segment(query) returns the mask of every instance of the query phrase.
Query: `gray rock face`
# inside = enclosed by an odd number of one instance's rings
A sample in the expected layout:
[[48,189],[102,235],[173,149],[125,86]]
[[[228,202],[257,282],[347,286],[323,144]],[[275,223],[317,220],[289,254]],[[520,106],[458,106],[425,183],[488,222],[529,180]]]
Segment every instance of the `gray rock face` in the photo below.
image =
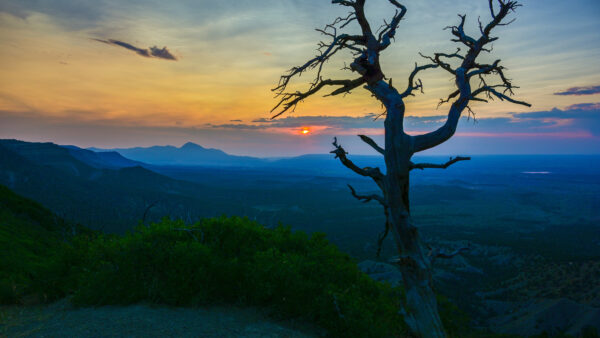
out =
[[390,264],[370,260],[366,260],[359,263],[358,266],[360,270],[367,274],[372,278],[377,281],[384,281],[389,282],[393,286],[399,286],[402,282],[402,278],[401,274],[396,267]]
[[545,299],[528,302],[515,311],[501,315],[490,320],[493,331],[497,332],[527,336],[539,334],[545,332],[551,335],[563,332],[572,335],[579,335],[583,329],[590,326],[595,328],[600,331],[600,308],[592,307],[584,304],[580,304],[568,299],[563,298],[559,299]]

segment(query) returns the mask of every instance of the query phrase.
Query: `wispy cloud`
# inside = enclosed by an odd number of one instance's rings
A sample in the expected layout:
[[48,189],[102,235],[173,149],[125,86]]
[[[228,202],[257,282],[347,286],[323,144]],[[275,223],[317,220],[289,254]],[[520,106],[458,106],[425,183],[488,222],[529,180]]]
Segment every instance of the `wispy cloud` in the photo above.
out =
[[584,87],[573,87],[561,92],[557,92],[553,94],[555,95],[572,95],[576,96],[585,95],[599,94],[600,92],[600,86],[588,86]]
[[[460,123],[458,136],[465,135],[485,137],[493,136],[500,137],[514,137],[518,135],[530,137],[538,136],[549,137],[588,137],[600,135],[600,103],[582,103],[569,106],[562,109],[555,108],[547,111],[538,111],[522,113],[512,113],[505,117],[479,118],[476,122],[470,121],[465,117]],[[317,134],[344,135],[363,133],[376,135],[383,133],[383,118],[375,119],[376,114],[368,114],[360,117],[344,116],[292,116],[273,120],[266,118],[255,119],[248,123],[206,124],[205,127],[210,129],[260,131],[279,133],[287,133],[305,127],[309,127]],[[412,134],[421,134],[434,130],[442,125],[447,117],[443,115],[433,116],[406,116],[404,122],[405,129]]]
[[168,47],[159,48],[156,46],[151,46],[153,47],[149,47],[150,53],[153,57],[155,57],[170,60],[175,60],[176,62],[177,58],[166,48]]
[[516,113],[512,114],[518,124],[529,124],[531,129],[536,128],[543,128],[548,130],[565,131],[585,131],[597,136],[600,135],[600,103],[583,103],[569,106],[563,109],[559,109],[555,108],[549,111],[543,111],[523,113]]
[[129,43],[113,39],[104,40],[102,39],[92,38],[92,40],[98,41],[106,44],[119,46],[125,48],[134,52],[141,56],[146,57],[151,57],[164,59],[168,60],[172,60],[176,61],[178,59],[166,48],[168,47],[158,48],[157,46],[153,46],[148,48],[140,48],[133,45]]
[[[36,111],[13,112],[0,110],[0,135],[5,138],[16,138],[73,144],[79,142],[84,146],[121,147],[126,145],[181,144],[191,140],[204,146],[222,149],[232,153],[263,156],[286,156],[310,153],[326,153],[330,151],[331,139],[335,136],[354,154],[373,154],[372,150],[356,137],[357,134],[367,134],[380,144],[384,144],[382,119],[372,120],[372,115],[359,117],[341,116],[299,116],[268,122],[213,124],[206,124],[195,126],[144,126],[133,120],[125,122],[121,120],[87,120],[86,117],[93,116],[89,111],[73,113],[51,117]],[[564,108],[524,113],[513,113],[503,117],[480,118],[475,122],[462,118],[454,138],[433,152],[441,154],[536,153],[598,153],[597,146],[600,135],[600,103],[587,103]],[[406,116],[405,127],[412,134],[420,134],[434,130],[442,124],[446,116],[439,115],[427,117]],[[306,136],[292,131],[300,129],[296,126],[309,126],[312,132]],[[319,122],[318,128],[309,122]]]
[[269,126],[238,123],[217,124],[205,123],[204,127],[212,129],[227,129],[248,130],[252,130],[267,129],[268,127]]
[[588,103],[574,104],[569,106],[564,109],[566,110],[594,110],[598,111],[600,116],[600,102],[598,103]]
[[266,127],[277,128],[294,128],[306,126],[326,126],[333,129],[369,128],[378,127],[382,125],[382,119],[376,120],[377,115],[372,113],[360,117],[344,116],[327,116],[323,115],[319,116],[289,116],[282,118],[272,120],[268,118],[262,118],[253,120],[252,122]]

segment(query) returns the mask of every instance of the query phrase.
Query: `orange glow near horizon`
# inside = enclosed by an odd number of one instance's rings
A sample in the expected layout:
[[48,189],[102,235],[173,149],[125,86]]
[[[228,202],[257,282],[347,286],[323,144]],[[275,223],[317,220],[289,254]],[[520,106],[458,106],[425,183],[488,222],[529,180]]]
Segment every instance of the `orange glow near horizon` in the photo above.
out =
[[[331,151],[329,138],[345,137],[363,146],[355,135],[362,134],[383,138],[383,118],[370,123],[368,117],[384,112],[379,101],[362,87],[345,96],[327,96],[326,88],[271,122],[273,107],[279,103],[272,90],[288,68],[301,65],[314,57],[320,34],[312,29],[330,21],[341,7],[321,2],[283,0],[267,7],[261,2],[223,2],[216,6],[212,2],[175,0],[148,5],[125,1],[82,5],[74,0],[55,2],[12,1],[10,6],[0,6],[0,63],[7,66],[0,68],[0,137],[109,148],[121,148],[193,142],[241,155],[266,155]],[[506,75],[521,87],[514,98],[532,103],[533,108],[502,102],[475,102],[471,107],[481,121],[496,118],[478,126],[459,127],[457,135],[482,138],[535,137],[561,139],[595,140],[597,115],[592,110],[600,109],[600,91],[582,95],[570,88],[594,88],[599,85],[600,61],[588,46],[599,46],[597,13],[584,2],[574,4],[554,0],[551,7],[535,2],[518,10],[528,24],[516,23],[501,34],[500,50],[492,52],[511,70]],[[428,0],[426,5],[414,5],[402,26],[403,41],[388,48],[381,56],[382,71],[403,89],[415,61],[422,62],[417,52],[431,53],[454,50],[451,34],[439,28],[456,23],[455,10],[438,1]],[[440,69],[419,73],[427,90],[405,102],[407,116],[413,119],[406,126],[413,136],[432,131],[444,122],[452,104],[438,106],[439,100],[455,90],[452,74]],[[342,65],[352,59],[351,55],[336,55],[324,69],[323,76],[344,80],[353,74]],[[309,90],[317,69],[290,82],[289,93]],[[489,6],[472,6],[468,0],[457,1],[456,10],[485,15],[489,19]],[[373,22],[382,20],[393,6],[384,1],[372,3]],[[168,48],[176,60],[153,57],[143,54],[152,46]],[[553,152],[555,145],[544,144],[530,149]],[[565,42],[565,50],[549,48],[557,41]],[[359,28],[354,21],[347,27],[349,32]],[[294,23],[290,25],[289,10],[294,9]],[[428,25],[422,25],[422,17],[432,18]],[[114,38],[126,45],[106,43]],[[547,25],[548,17],[561,24]],[[468,146],[457,141],[448,147]],[[477,22],[470,22],[471,29],[477,29]],[[524,49],[523,40],[532,41]],[[534,115],[514,115],[536,111]],[[565,111],[564,116],[553,108]]]

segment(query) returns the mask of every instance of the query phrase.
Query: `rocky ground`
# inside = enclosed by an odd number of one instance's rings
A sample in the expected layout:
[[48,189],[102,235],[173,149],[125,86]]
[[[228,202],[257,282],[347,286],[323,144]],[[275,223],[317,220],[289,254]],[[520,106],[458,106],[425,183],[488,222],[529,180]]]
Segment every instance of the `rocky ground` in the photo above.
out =
[[[592,276],[598,271],[592,273],[588,263],[582,269],[584,278],[573,278],[581,274],[570,274],[572,282],[557,283],[562,287],[574,284],[574,290],[579,290],[578,294],[566,294],[576,301],[563,296],[565,291],[550,293],[533,294],[526,292],[526,286],[539,279],[537,273],[532,277],[526,278],[521,276],[502,288],[487,292],[473,292],[472,297],[475,311],[482,316],[474,325],[494,332],[524,336],[538,335],[544,332],[552,336],[561,333],[577,336],[589,330],[600,332],[600,307],[596,307],[598,286],[590,287],[580,287],[581,281],[587,279],[598,280]],[[486,278],[486,273],[481,269],[472,265],[470,256],[465,257],[457,256],[440,264],[434,271],[434,277],[438,283],[454,283],[473,286],[473,279]],[[380,261],[366,260],[359,263],[359,268],[376,280],[388,282],[393,285],[400,285],[403,277],[394,266]],[[507,253],[499,254],[497,249],[487,249],[488,252],[482,252],[481,247],[475,247],[474,251],[479,255],[485,256],[492,268],[512,262],[521,264],[519,259]],[[551,281],[541,278],[546,282],[531,288],[537,291],[558,289]],[[590,298],[589,293],[595,294]],[[589,299],[592,301],[582,302]]]
[[108,306],[92,308],[73,308],[66,299],[47,306],[13,306],[0,308],[0,337],[201,337],[288,337],[293,338],[312,337],[323,335],[318,330],[309,327],[304,323],[278,322],[268,317],[264,311],[255,309],[245,309],[229,307],[187,308],[154,307],[146,305],[120,306]]

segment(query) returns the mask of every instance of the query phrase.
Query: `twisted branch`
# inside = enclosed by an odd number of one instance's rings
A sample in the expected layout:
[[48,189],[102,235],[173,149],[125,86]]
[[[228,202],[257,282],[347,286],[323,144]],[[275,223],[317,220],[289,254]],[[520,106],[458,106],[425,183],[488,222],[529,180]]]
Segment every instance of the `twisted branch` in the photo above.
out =
[[448,26],[443,29],[451,29],[451,33],[457,37],[456,39],[451,39],[451,41],[456,42],[460,42],[471,48],[478,42],[475,39],[465,33],[464,28],[465,21],[466,19],[466,15],[459,15],[460,19],[460,24],[457,26]]
[[410,163],[410,169],[408,170],[418,169],[422,170],[428,168],[432,168],[445,169],[449,167],[451,165],[457,162],[462,161],[469,160],[472,158],[470,157],[464,157],[459,156],[452,158],[452,157],[446,162],[442,164],[422,163]]
[[377,182],[375,183],[381,184],[383,176],[379,168],[375,167],[376,168],[367,167],[361,168],[357,166],[350,160],[346,156],[347,152],[343,148],[342,146],[337,143],[337,139],[335,136],[332,145],[336,148],[329,153],[335,154],[335,158],[339,158],[342,164],[356,173],[362,176],[370,177]]
[[379,234],[377,242],[377,246],[376,257],[379,258],[382,249],[383,243],[385,239],[388,235],[391,227],[389,220],[389,210],[387,206],[384,206],[384,212],[386,220],[385,223],[385,229]]
[[415,63],[415,67],[413,71],[411,73],[408,80],[408,86],[406,90],[402,93],[399,95],[403,98],[409,96],[409,95],[414,96],[412,93],[413,90],[417,90],[420,89],[422,93],[423,91],[423,85],[420,79],[418,79],[415,83],[414,80],[416,74],[420,71],[431,68],[436,68],[440,65],[438,64],[428,64],[420,66],[417,66],[417,63]]
[[[475,61],[482,51],[490,52],[492,50],[484,48],[490,43],[499,38],[489,36],[494,27],[509,24],[513,21],[503,22],[507,15],[521,5],[514,1],[498,0],[499,10],[495,11],[491,0],[489,4],[492,20],[485,27],[480,23],[481,36],[476,40],[464,32],[464,26],[466,19],[466,15],[459,15],[460,21],[458,25],[448,27],[456,38],[450,40],[466,45],[468,49],[465,55],[459,54],[460,48],[454,54],[435,53],[433,57],[420,55],[454,75],[457,89],[450,94],[444,99],[440,99],[439,106],[454,99],[449,110],[447,119],[443,126],[432,132],[426,134],[414,136],[414,148],[416,153],[436,146],[444,142],[454,135],[460,116],[465,109],[472,112],[469,106],[469,101],[480,101],[484,102],[495,97],[503,101],[507,101],[516,104],[531,106],[529,103],[511,98],[515,87],[504,74],[504,67],[500,65],[500,60],[496,60],[491,64],[480,64]],[[500,80],[499,84],[488,85],[483,77],[488,75],[497,75]],[[478,89],[472,90],[470,80],[474,76],[479,77],[481,81]],[[459,67],[454,68],[444,59],[452,59],[453,57],[462,61]],[[478,96],[485,93],[487,99]]]
[[305,92],[285,93],[281,94],[282,98],[276,106],[270,111],[273,112],[281,106],[283,107],[279,112],[272,117],[272,119],[277,117],[291,109],[293,111],[299,102],[316,93],[326,86],[341,86],[326,96],[334,96],[343,93],[347,93],[366,82],[364,78],[358,78],[353,80],[333,80],[331,79],[321,80],[315,85]]
[[396,30],[402,18],[403,18],[407,11],[406,7],[402,5],[395,0],[389,0],[389,2],[401,10],[395,10],[395,14],[390,23],[388,25],[384,20],[384,24],[381,31],[378,36],[379,46],[380,51],[385,49],[391,44],[391,40],[395,38]]
[[347,185],[351,191],[352,196],[361,201],[364,203],[367,203],[373,200],[379,202],[382,206],[387,207],[387,203],[384,198],[385,197],[376,194],[366,195],[358,195],[353,187],[349,184],[347,184]]
[[365,135],[358,135],[361,139],[361,140],[369,145],[378,152],[383,155],[385,155],[385,150],[378,145],[377,146],[376,142],[369,137]]
[[[299,102],[316,93],[325,86],[340,86],[329,95],[337,95],[343,93],[348,93],[353,89],[364,84],[371,84],[386,78],[381,70],[379,62],[379,52],[389,46],[396,33],[396,28],[406,12],[406,8],[395,0],[387,0],[397,8],[395,14],[390,23],[386,23],[378,37],[374,37],[364,11],[365,0],[346,1],[342,0],[333,0],[332,3],[353,8],[352,12],[345,17],[338,17],[330,24],[321,29],[316,29],[322,34],[331,38],[331,42],[326,43],[321,41],[318,46],[319,54],[300,66],[291,68],[286,74],[282,75],[276,87],[272,90],[280,100],[270,112],[276,114],[271,118],[275,118],[288,111],[293,111]],[[322,79],[321,74],[324,65],[330,58],[341,50],[350,50],[355,57],[348,67],[343,67],[361,75],[358,79],[351,80],[342,80]],[[316,68],[316,75],[307,91],[285,92],[293,77],[299,77],[303,73]],[[343,29],[352,22],[357,22],[362,31],[362,35],[338,34],[338,29]],[[419,80],[416,84],[411,79],[406,96],[414,89],[422,89],[422,84]]]

